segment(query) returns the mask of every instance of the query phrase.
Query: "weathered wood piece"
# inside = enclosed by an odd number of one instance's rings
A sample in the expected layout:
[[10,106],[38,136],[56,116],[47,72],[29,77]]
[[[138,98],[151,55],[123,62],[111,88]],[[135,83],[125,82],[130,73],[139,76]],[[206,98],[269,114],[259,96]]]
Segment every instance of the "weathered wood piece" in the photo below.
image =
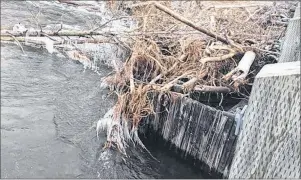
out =
[[164,94],[154,95],[153,101],[155,113],[154,117],[150,118],[147,120],[153,130],[161,135],[167,141],[183,152],[183,159],[188,156],[193,157],[196,161],[200,161],[204,164],[199,168],[206,166],[208,173],[216,173],[223,174],[223,176],[227,177],[236,144],[236,136],[234,135],[235,127],[234,114],[217,110],[214,108],[210,107],[186,97],[175,97]]
[[278,62],[282,63],[283,62],[289,62],[296,61],[300,61],[300,52],[301,48],[300,43],[300,22],[301,24],[300,17],[300,2],[298,6],[299,7],[297,7],[293,18],[291,19],[287,28],[287,30],[283,44],[280,57]]
[[249,104],[244,117],[242,131],[239,136],[236,149],[235,154],[231,168],[229,178],[233,179],[250,178],[281,178],[300,178],[300,125],[301,121],[300,112],[300,61],[295,62],[279,63],[264,66],[255,79],[250,97]]
[[[235,68],[226,75],[223,77],[226,79],[230,79],[232,77],[233,80],[235,81],[240,80],[244,80],[247,76],[249,73],[250,68],[255,59],[256,54],[255,53],[251,51],[247,51],[244,55],[242,59],[240,61],[237,67]],[[238,73],[239,71],[239,74],[237,75],[234,73]]]

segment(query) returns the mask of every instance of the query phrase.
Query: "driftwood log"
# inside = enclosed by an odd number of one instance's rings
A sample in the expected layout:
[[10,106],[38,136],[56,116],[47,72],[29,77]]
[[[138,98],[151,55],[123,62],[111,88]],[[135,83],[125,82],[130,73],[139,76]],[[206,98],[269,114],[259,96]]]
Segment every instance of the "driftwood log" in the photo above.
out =
[[247,76],[249,72],[251,66],[255,59],[256,54],[255,53],[251,51],[247,51],[244,55],[243,57],[236,68],[231,71],[226,75],[225,74],[224,79],[229,80],[231,78],[235,81],[239,81],[244,80]]

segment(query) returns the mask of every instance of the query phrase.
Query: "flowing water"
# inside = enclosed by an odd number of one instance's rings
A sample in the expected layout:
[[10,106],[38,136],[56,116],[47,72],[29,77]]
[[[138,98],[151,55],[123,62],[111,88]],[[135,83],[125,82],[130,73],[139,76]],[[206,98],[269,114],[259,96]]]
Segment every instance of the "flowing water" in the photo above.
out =
[[[108,96],[108,92],[100,89],[100,78],[110,73],[111,69],[104,65],[100,66],[99,74],[89,70],[84,70],[82,65],[75,61],[48,53],[45,49],[38,49],[24,46],[25,55],[15,44],[1,44],[1,178],[127,178],[202,178],[202,174],[186,163],[170,155],[168,151],[153,144],[148,146],[152,153],[160,162],[155,160],[147,153],[135,147],[128,151],[129,157],[124,157],[114,150],[102,150],[106,138],[104,133],[100,134],[99,140],[96,136],[95,122],[105,114],[114,104],[115,100],[113,96]],[[87,20],[100,15],[84,11],[74,11],[75,7],[71,7],[54,2],[47,2],[3,1],[1,5],[1,27],[10,27],[17,23],[21,22],[26,25],[33,24],[29,10],[37,11],[35,6],[39,4],[42,8],[40,18],[43,25],[54,24],[60,19],[66,24],[73,27],[88,28]]]

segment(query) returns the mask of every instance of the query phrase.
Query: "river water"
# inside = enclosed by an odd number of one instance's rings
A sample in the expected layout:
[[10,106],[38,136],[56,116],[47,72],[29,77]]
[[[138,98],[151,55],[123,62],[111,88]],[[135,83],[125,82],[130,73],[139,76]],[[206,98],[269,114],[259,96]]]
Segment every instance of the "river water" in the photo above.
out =
[[[101,118],[114,104],[115,100],[113,96],[108,96],[108,92],[100,88],[100,78],[105,76],[113,70],[104,65],[100,66],[99,74],[89,70],[84,70],[82,65],[72,60],[48,53],[45,49],[39,49],[31,47],[24,47],[25,54],[23,54],[19,47],[13,44],[1,44],[1,178],[104,178],[108,179],[117,178],[202,178],[202,174],[191,166],[170,154],[167,149],[152,144],[148,146],[152,153],[160,162],[155,160],[147,153],[137,148],[132,148],[128,153],[130,157],[123,157],[119,152],[112,150],[102,150],[106,138],[104,133],[100,134],[100,139],[96,138],[95,122]],[[53,1],[47,2],[3,1],[1,5],[1,27],[10,27],[17,23],[21,22],[26,25],[32,25],[32,20],[29,10],[35,10],[38,3],[41,9],[41,21],[44,26],[51,23],[56,24],[58,19],[64,14],[63,23],[74,27],[87,28],[89,23],[85,20],[100,15],[82,11],[74,11],[75,7],[70,7]]]

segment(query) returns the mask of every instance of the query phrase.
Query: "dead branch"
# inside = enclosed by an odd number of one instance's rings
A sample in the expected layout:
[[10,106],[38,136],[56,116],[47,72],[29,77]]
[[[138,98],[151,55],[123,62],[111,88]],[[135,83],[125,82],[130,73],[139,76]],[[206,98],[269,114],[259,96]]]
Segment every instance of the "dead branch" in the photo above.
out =
[[177,82],[179,79],[187,77],[191,72],[187,72],[183,74],[182,75],[177,77],[165,85],[161,88],[162,91],[166,91],[173,87]]
[[172,67],[163,73],[160,74],[153,79],[151,80],[149,84],[155,84],[156,82],[157,81],[165,75],[172,71],[173,70],[178,66],[178,63],[175,63]]
[[205,34],[222,42],[228,44],[228,42],[225,38],[207,30],[198,26],[197,26],[192,22],[181,15],[173,11],[165,6],[160,4],[156,2],[152,3],[154,4],[156,8],[168,14],[174,18],[191,27]]
[[204,64],[208,62],[213,62],[222,61],[230,58],[236,55],[238,53],[232,50],[230,50],[230,52],[228,54],[216,57],[210,57],[202,58],[200,61]]
[[[230,93],[231,91],[231,89],[227,87],[219,86],[211,86],[201,85],[197,85],[191,90],[198,92],[208,92],[225,93]],[[173,85],[173,88],[176,90],[174,91],[180,92],[184,91],[184,87],[185,86],[181,85],[175,84],[177,85]]]

